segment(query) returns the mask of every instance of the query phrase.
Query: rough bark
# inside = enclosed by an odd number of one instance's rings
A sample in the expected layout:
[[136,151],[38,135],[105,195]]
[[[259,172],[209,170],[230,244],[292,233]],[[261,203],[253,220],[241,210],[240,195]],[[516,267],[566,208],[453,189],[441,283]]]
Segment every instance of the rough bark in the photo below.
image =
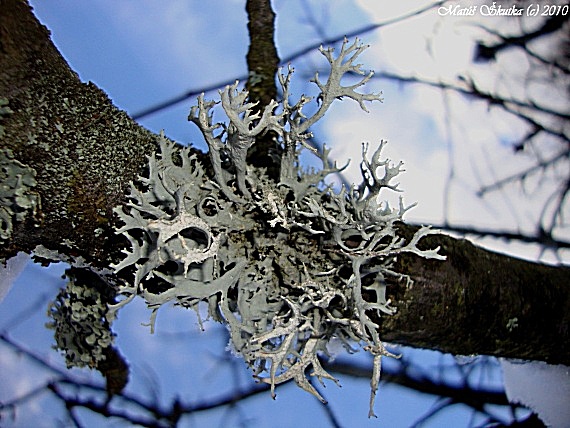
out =
[[[250,36],[250,43],[246,59],[248,64],[249,76],[246,86],[249,92],[251,102],[257,103],[260,111],[273,100],[277,98],[277,89],[275,81],[279,63],[279,58],[274,40],[275,14],[272,9],[270,0],[247,0],[246,9],[248,16],[248,32]],[[268,176],[275,180],[279,180],[280,157],[283,151],[276,143],[274,132],[269,132],[259,137],[254,146],[248,152],[248,163],[258,167],[266,167]]]
[[155,149],[154,136],[130,119],[125,113],[114,107],[106,94],[91,83],[82,83],[50,41],[49,31],[36,20],[26,2],[19,0],[0,0],[0,96],[8,99],[13,114],[3,118],[5,134],[0,143],[2,149],[10,148],[17,160],[36,171],[37,186],[34,190],[40,195],[41,207],[35,218],[28,217],[26,222],[16,225],[10,245],[0,250],[0,258],[12,255],[17,251],[30,251],[40,243],[51,249],[80,254],[94,262],[104,260],[113,249],[112,208],[123,201],[128,182],[136,177],[146,163],[145,155]]
[[399,310],[394,316],[383,317],[380,323],[383,340],[463,355],[482,354],[522,359],[539,360],[570,365],[570,267],[550,266],[531,262],[484,250],[463,239],[456,239],[446,235],[433,235],[425,238],[423,245],[430,249],[439,244],[447,258],[445,262],[426,260],[408,256],[399,259],[395,268],[409,274],[414,282],[411,288],[395,285],[391,291]]
[[[110,254],[119,251],[112,230],[113,220],[111,209],[123,201],[127,183],[141,171],[146,163],[145,155],[154,149],[153,135],[133,122],[126,114],[116,109],[105,94],[93,85],[81,83],[49,40],[49,33],[33,16],[28,5],[23,0],[0,0],[0,95],[7,98],[14,113],[3,120],[5,133],[0,147],[11,149],[19,161],[37,170],[37,190],[41,199],[41,213],[18,226],[9,245],[0,250],[0,257],[6,257],[20,250],[29,252],[38,244],[70,254],[81,254],[94,264],[107,265]],[[409,289],[394,283],[389,290],[399,311],[392,317],[386,316],[379,320],[384,340],[460,354],[488,354],[569,364],[570,268],[550,267],[497,254],[478,248],[467,241],[435,234],[425,241],[427,246],[441,245],[447,261],[428,261],[411,257],[400,257],[397,266],[414,279],[414,285]]]
[[253,102],[259,102],[261,106],[268,105],[272,99],[277,99],[277,91],[275,83],[275,79],[279,63],[279,59],[274,39],[275,15],[273,11],[269,0],[247,0],[246,9],[249,18],[248,25],[248,32],[250,36],[250,44],[247,55],[247,61],[249,73],[249,78],[247,84],[247,88],[250,93],[250,97]]

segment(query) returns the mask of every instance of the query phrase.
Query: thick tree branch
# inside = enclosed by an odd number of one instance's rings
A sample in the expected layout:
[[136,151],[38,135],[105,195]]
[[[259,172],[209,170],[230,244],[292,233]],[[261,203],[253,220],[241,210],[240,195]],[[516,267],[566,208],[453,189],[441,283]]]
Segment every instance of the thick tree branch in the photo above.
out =
[[[440,224],[432,224],[433,227],[446,232],[450,232],[460,234],[464,236],[489,237],[500,239],[504,241],[517,241],[526,244],[535,244],[541,246],[542,248],[556,251],[560,249],[566,249],[570,248],[570,241],[556,239],[546,234],[540,233],[540,230],[534,234],[530,234],[505,230],[493,230],[474,227],[476,226],[457,225],[446,223]],[[419,227],[419,224],[414,224]]]
[[[429,248],[439,244],[447,258],[444,263],[405,256],[398,260],[396,269],[408,273],[415,282],[411,288],[397,287],[392,288],[394,302],[398,304],[398,311],[394,316],[384,317],[380,321],[383,340],[419,347],[435,349],[460,355],[482,354],[514,358],[545,361],[570,365],[570,267],[542,265],[491,252],[475,246],[465,239],[457,239],[444,235],[433,235],[425,238],[422,244]],[[402,227],[414,229],[411,225]]]
[[248,14],[248,32],[250,36],[250,44],[247,55],[247,61],[249,73],[249,78],[247,83],[247,87],[252,102],[259,102],[261,109],[277,97],[277,91],[275,79],[279,63],[279,59],[275,45],[274,37],[275,19],[275,15],[271,7],[270,0],[248,0],[246,4],[246,10]]
[[35,170],[37,186],[34,190],[40,195],[41,207],[34,220],[28,216],[27,221],[16,225],[11,242],[0,250],[0,257],[6,257],[18,251],[30,251],[38,244],[65,252],[73,251],[95,262],[105,260],[113,249],[112,209],[123,201],[128,182],[136,177],[146,163],[145,155],[155,150],[154,135],[135,123],[123,112],[114,107],[108,97],[92,83],[84,84],[71,69],[50,41],[48,30],[37,22],[26,2],[15,0],[0,0],[0,96],[6,98],[13,113],[2,120],[5,134],[0,141],[1,149],[10,149],[18,161]]

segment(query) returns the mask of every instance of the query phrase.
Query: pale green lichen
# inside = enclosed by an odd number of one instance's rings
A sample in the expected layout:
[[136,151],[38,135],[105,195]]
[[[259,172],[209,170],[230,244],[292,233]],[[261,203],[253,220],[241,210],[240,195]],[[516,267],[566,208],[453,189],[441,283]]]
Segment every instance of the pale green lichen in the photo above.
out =
[[15,224],[24,220],[29,213],[35,214],[39,203],[39,195],[32,190],[36,186],[35,171],[15,159],[10,149],[0,149],[0,242],[8,240],[11,236]]
[[[3,118],[5,116],[7,116],[13,113],[13,112],[8,105],[9,103],[7,99],[0,96],[0,123]],[[0,124],[0,138],[4,137],[5,132],[4,128],[1,123]]]
[[[409,241],[400,236],[395,225],[408,209],[401,198],[396,210],[379,200],[385,190],[399,190],[392,180],[402,172],[402,165],[381,159],[383,141],[369,160],[368,145],[363,145],[362,183],[336,193],[324,183],[324,178],[340,169],[328,161],[328,152],[316,153],[307,142],[310,127],[320,119],[335,100],[342,97],[354,99],[365,110],[364,102],[380,100],[379,94],[362,94],[355,91],[371,78],[354,61],[366,47],[357,41],[350,45],[345,41],[338,57],[334,58],[332,49],[320,49],[332,68],[325,84],[315,75],[313,81],[320,90],[314,115],[308,116],[301,111],[312,99],[303,95],[296,104],[290,104],[289,88],[293,70],[279,77],[284,96],[282,103],[273,101],[262,112],[254,114],[246,90],[238,91],[238,83],[220,91],[222,108],[228,119],[228,123],[214,123],[212,111],[216,103],[199,97],[197,106],[191,109],[189,119],[200,127],[208,145],[215,180],[210,179],[196,157],[187,149],[179,149],[161,135],[160,154],[150,156],[148,177],[131,186],[129,205],[115,210],[124,224],[117,232],[125,235],[131,245],[122,261],[114,267],[118,271],[131,270],[134,280],[118,289],[125,298],[110,307],[111,314],[140,294],[152,310],[151,329],[161,305],[170,302],[197,310],[200,302],[207,303],[209,316],[227,325],[230,333],[230,348],[245,360],[258,381],[270,384],[274,397],[276,385],[292,379],[302,388],[325,401],[307,379],[307,375],[336,381],[321,365],[318,355],[327,355],[330,341],[340,341],[348,352],[355,352],[354,344],[359,344],[374,357],[369,416],[373,416],[373,405],[379,381],[381,356],[392,355],[385,348],[371,314],[393,314],[396,310],[386,296],[387,276],[409,283],[409,278],[393,270],[393,261],[400,254],[408,252],[425,258],[443,259],[437,250],[421,250],[417,246],[420,239],[432,231],[422,227]],[[256,143],[256,137],[268,131],[274,131],[284,149],[279,183],[245,164],[247,149]],[[322,171],[305,172],[299,167],[298,154],[305,147],[319,156],[323,164]],[[348,72],[365,76],[351,86],[342,86],[341,79]],[[227,155],[232,162],[227,170],[222,160]]]
[[518,317],[512,317],[514,318],[509,318],[509,320],[507,322],[506,327],[509,332],[511,332],[515,329],[519,327],[518,320],[519,322]]
[[112,345],[113,337],[107,317],[108,309],[105,301],[96,287],[88,287],[83,284],[77,286],[72,276],[65,289],[61,290],[56,299],[49,305],[48,315],[52,320],[45,325],[51,329],[55,330],[54,336],[56,341],[55,349],[61,350],[65,355],[67,367],[83,367],[96,368],[100,362],[105,360],[104,350]]

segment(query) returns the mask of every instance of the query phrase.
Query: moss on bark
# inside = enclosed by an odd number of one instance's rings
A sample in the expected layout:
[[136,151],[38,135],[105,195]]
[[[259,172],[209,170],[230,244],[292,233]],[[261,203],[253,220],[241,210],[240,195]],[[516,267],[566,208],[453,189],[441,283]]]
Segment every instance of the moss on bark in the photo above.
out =
[[105,253],[110,247],[106,240],[112,238],[112,208],[123,201],[129,181],[135,178],[147,162],[145,155],[156,149],[153,134],[139,126],[124,113],[116,108],[105,94],[93,84],[81,82],[50,41],[48,30],[38,22],[25,2],[14,0],[0,0],[0,95],[8,99],[13,113],[2,122],[6,132],[0,142],[1,147],[11,149],[18,160],[36,171],[37,191],[40,196],[41,208],[36,218],[17,225],[9,246],[0,250],[0,257],[5,257],[19,250],[29,251],[39,244],[49,245],[53,249],[71,249],[93,260],[105,259]]

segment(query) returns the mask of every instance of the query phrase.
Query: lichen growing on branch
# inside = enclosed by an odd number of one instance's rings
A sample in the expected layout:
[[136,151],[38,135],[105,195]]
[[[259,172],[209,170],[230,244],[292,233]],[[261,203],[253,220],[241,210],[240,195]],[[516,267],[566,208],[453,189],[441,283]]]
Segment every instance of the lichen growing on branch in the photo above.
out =
[[[30,212],[35,215],[40,203],[40,199],[38,194],[33,189],[36,185],[36,171],[28,166],[23,164],[14,158],[13,152],[9,149],[1,147],[0,152],[0,243],[8,241],[12,234],[16,223],[24,221]],[[13,112],[8,105],[9,103],[6,98],[0,97],[0,140],[4,138],[5,132],[4,128],[1,123],[4,117],[10,116]]]
[[98,366],[105,358],[105,350],[110,347],[113,341],[113,336],[110,330],[107,315],[108,310],[100,293],[96,287],[87,287],[83,284],[76,284],[73,277],[69,275],[69,281],[64,289],[60,290],[58,297],[48,306],[48,315],[51,319],[47,326],[55,331],[56,348],[65,353],[66,364],[68,368],[73,367],[86,367],[93,368]]
[[0,243],[8,240],[11,236],[16,223],[24,221],[29,214],[35,215],[40,201],[39,195],[33,190],[36,185],[36,171],[15,159],[10,149],[0,149]]
[[[379,381],[381,356],[392,355],[385,349],[372,314],[392,314],[396,311],[386,296],[386,279],[390,277],[409,283],[410,279],[392,269],[394,259],[401,253],[413,253],[426,258],[443,259],[437,249],[423,250],[417,247],[419,240],[433,231],[422,227],[409,241],[399,235],[396,226],[408,209],[401,198],[397,209],[380,200],[384,191],[399,191],[393,179],[402,172],[401,163],[395,165],[382,157],[383,141],[369,158],[367,143],[363,146],[362,183],[335,192],[325,184],[325,177],[341,170],[328,160],[328,152],[317,153],[306,141],[311,137],[309,128],[321,119],[334,101],[343,97],[353,99],[365,110],[365,101],[380,101],[380,95],[356,92],[373,75],[354,62],[365,48],[357,39],[352,45],[345,40],[336,58],[332,49],[319,49],[331,66],[325,83],[317,73],[312,80],[321,92],[315,99],[303,96],[292,105],[289,91],[293,68],[278,76],[284,96],[280,103],[273,101],[261,112],[254,113],[246,90],[239,91],[237,83],[220,91],[221,105],[228,122],[214,122],[213,109],[217,103],[200,96],[197,105],[191,109],[189,119],[200,128],[208,145],[214,179],[210,179],[204,167],[188,149],[177,147],[161,135],[159,154],[150,156],[148,175],[131,186],[130,203],[115,210],[124,224],[117,232],[125,235],[131,244],[124,257],[115,267],[116,271],[132,271],[133,281],[118,290],[125,297],[110,308],[110,315],[138,295],[142,296],[152,310],[151,327],[153,332],[158,309],[168,302],[197,310],[201,302],[208,306],[208,316],[225,324],[230,332],[231,349],[245,360],[258,381],[269,384],[274,397],[276,385],[292,379],[302,388],[326,402],[306,376],[338,381],[322,367],[319,356],[328,356],[331,341],[339,341],[351,354],[360,346],[374,356],[374,367],[369,415],[373,416],[374,399]],[[246,164],[247,151],[266,131],[274,131],[284,150],[279,183],[269,179],[263,172]],[[307,149],[319,156],[323,165],[320,171],[303,171],[298,162],[299,151]],[[355,83],[344,87],[341,81],[347,73],[365,76]],[[313,100],[317,103],[312,116],[307,116],[302,109]]]

